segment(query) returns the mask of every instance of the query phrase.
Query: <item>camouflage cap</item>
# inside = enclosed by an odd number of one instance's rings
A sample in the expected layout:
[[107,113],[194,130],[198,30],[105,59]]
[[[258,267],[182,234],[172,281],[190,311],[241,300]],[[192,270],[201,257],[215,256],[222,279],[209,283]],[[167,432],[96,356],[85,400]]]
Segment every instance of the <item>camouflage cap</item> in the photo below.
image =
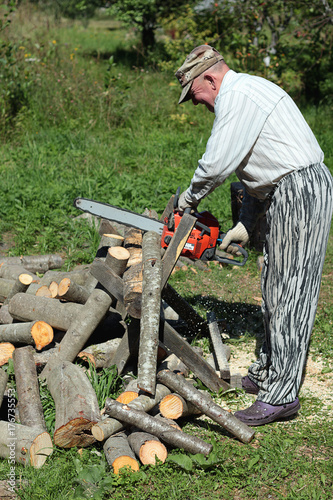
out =
[[178,104],[188,101],[190,98],[189,92],[191,88],[194,79],[218,62],[223,60],[223,56],[215,49],[208,45],[201,45],[192,50],[192,52],[187,56],[183,65],[179,68],[175,74],[179,81],[183,89]]

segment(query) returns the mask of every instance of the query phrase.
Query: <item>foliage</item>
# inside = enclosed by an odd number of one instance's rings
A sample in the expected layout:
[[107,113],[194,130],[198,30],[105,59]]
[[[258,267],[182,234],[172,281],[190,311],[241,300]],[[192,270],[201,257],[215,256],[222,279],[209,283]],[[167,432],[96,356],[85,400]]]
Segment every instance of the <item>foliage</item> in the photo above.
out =
[[80,19],[85,21],[86,26],[88,21],[91,17],[93,17],[97,8],[104,6],[104,2],[100,0],[45,0],[29,0],[33,3],[37,4],[39,8],[43,9],[49,12],[52,12],[55,17],[58,21],[62,16],[66,18],[73,19]]

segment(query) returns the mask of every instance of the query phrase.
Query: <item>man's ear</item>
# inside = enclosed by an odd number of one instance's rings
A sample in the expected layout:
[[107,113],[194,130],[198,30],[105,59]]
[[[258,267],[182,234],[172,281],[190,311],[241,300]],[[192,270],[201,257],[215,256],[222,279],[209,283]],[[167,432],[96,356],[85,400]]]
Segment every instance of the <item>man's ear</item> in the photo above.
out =
[[215,90],[216,90],[217,86],[216,87],[216,82],[214,76],[210,74],[205,74],[204,77],[205,80],[210,84],[212,89]]

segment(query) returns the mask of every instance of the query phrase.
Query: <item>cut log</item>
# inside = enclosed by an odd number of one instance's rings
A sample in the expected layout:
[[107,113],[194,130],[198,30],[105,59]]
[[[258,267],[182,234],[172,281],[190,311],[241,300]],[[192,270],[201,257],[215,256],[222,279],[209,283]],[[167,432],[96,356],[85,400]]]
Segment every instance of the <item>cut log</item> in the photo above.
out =
[[107,293],[99,289],[95,289],[91,294],[85,304],[81,306],[80,316],[74,319],[60,343],[58,347],[57,352],[49,361],[41,373],[41,378],[46,377],[48,372],[60,361],[74,361],[78,354],[82,349],[96,328],[101,322],[106,315],[111,305],[111,298]]
[[11,279],[0,278],[0,302],[4,303],[8,296],[9,296],[12,289],[15,283],[15,280]]
[[53,338],[53,329],[50,325],[43,321],[32,321],[34,322],[15,323],[4,325],[0,325],[0,342],[9,342],[15,345],[18,344],[24,344],[35,345],[37,350],[40,350],[52,342]]
[[0,407],[1,407],[3,399],[4,394],[6,389],[8,378],[8,374],[4,370],[0,368]]
[[17,293],[22,293],[26,292],[26,291],[31,283],[32,283],[33,279],[32,275],[31,275],[27,273],[21,273],[14,283],[12,288],[4,303],[5,304],[7,304],[12,297]]
[[106,266],[112,269],[117,276],[122,276],[127,266],[130,256],[130,252],[125,248],[120,246],[116,246],[108,249],[105,261]]
[[91,428],[100,418],[100,413],[97,398],[89,380],[81,368],[67,361],[59,362],[52,371],[47,374],[47,384],[55,403],[56,411],[54,438],[55,445],[65,448],[70,448],[76,446],[85,447],[90,445],[96,440],[91,433]]
[[139,396],[139,389],[137,386],[137,379],[132,379],[128,384],[125,390],[115,399],[119,402],[126,404],[128,404]]
[[214,351],[215,358],[215,362],[220,373],[220,376],[222,379],[230,381],[230,369],[229,364],[227,358],[227,352],[224,345],[222,339],[216,318],[214,312],[207,313],[207,318],[210,336],[212,343]]
[[[182,430],[178,423],[171,419],[167,418],[163,416],[159,413],[157,413],[153,415],[155,419],[159,419],[158,420],[166,423],[175,429],[180,430]],[[158,408],[157,406],[156,408]]]
[[40,284],[49,286],[54,281],[59,284],[63,278],[69,278],[76,283],[81,286],[85,287],[90,293],[96,287],[97,281],[90,273],[90,265],[88,266],[79,266],[73,270],[68,272],[62,271],[57,271],[51,270],[46,272],[40,280]]
[[126,309],[129,315],[135,318],[141,318],[142,283],[143,276],[142,267],[142,260],[139,263],[132,265],[126,269],[123,275],[123,298]]
[[156,232],[148,231],[143,237],[142,251],[143,269],[143,286],[141,310],[140,333],[140,338],[138,364],[138,387],[142,390],[151,394],[154,394],[156,382],[157,355],[159,339],[159,332],[161,305],[161,288],[162,266],[161,257],[160,237]]
[[9,324],[13,323],[14,319],[9,312],[9,304],[5,304],[7,305],[3,305],[0,309],[0,324]]
[[172,394],[165,396],[159,404],[159,408],[161,415],[169,419],[177,419],[191,415],[198,415],[202,414],[201,410],[192,404],[188,402],[178,394],[172,392]]
[[40,396],[35,363],[33,356],[33,348],[30,346],[26,346],[15,349],[13,356],[14,368],[16,385],[19,411],[20,421],[21,424],[31,427],[37,427],[43,430],[46,430],[46,428]]
[[117,350],[121,341],[121,338],[115,338],[100,344],[96,344],[86,347],[85,347],[83,351],[79,352],[78,357],[85,359],[89,359],[92,364],[97,368],[101,368],[106,367],[107,359],[113,356]]
[[110,415],[110,416],[128,424],[133,425],[144,431],[149,432],[160,438],[162,441],[167,443],[174,447],[181,448],[188,452],[193,454],[200,453],[204,455],[208,455],[212,449],[212,445],[196,437],[170,427],[170,425],[158,420],[141,410],[132,409],[129,405],[124,405],[112,399],[106,399],[106,413]]
[[[158,404],[164,396],[170,393],[170,390],[161,384],[157,384],[155,394],[155,396],[153,397],[146,395],[139,395],[139,397],[135,399],[128,405],[129,407],[139,409],[143,411],[148,412]],[[107,418],[99,422],[91,428],[92,433],[95,438],[99,441],[103,441],[112,435],[124,428],[123,423],[113,418]]]
[[158,369],[160,370],[167,369],[181,374],[185,377],[188,377],[189,373],[189,370],[187,366],[174,354],[170,354],[167,358],[163,360],[163,362],[159,365]]
[[[8,262],[8,257],[0,267],[0,277],[4,279],[10,279],[15,281],[21,274],[29,274],[33,279],[34,280],[39,281],[39,279],[37,275],[32,272],[31,272],[20,263],[20,260],[17,260],[16,264]],[[13,258],[16,259],[20,259],[18,256],[17,258]]]
[[95,258],[91,266],[91,272],[92,274],[104,288],[104,289],[108,291],[110,295],[122,303],[124,301],[123,290],[123,281],[112,269],[107,266],[103,260]]
[[40,429],[10,422],[0,421],[0,457],[6,459],[12,465],[19,463],[25,466],[32,466],[36,468],[42,467],[48,456],[52,454],[53,450],[53,445],[50,435],[46,432]]
[[104,247],[108,248],[113,247],[122,246],[124,241],[124,237],[120,235],[116,234],[108,234],[104,233],[101,237],[98,249],[100,249]]
[[3,262],[10,265],[21,265],[27,270],[33,273],[39,272],[40,273],[44,273],[50,269],[55,269],[60,268],[63,264],[63,260],[60,255],[54,254],[48,254],[46,255],[37,255],[14,257],[7,257],[1,260],[0,263]]
[[52,298],[52,294],[48,286],[47,285],[43,285],[39,287],[36,292],[36,296],[41,297]]
[[134,431],[129,434],[128,439],[129,444],[132,449],[136,455],[140,460],[142,464],[147,465],[156,465],[156,458],[163,463],[164,463],[167,457],[167,450],[164,444],[155,436],[149,433],[145,432],[138,431]]
[[192,346],[187,342],[165,321],[162,342],[187,365],[190,370],[211,390],[218,393],[221,389],[226,390],[230,389],[230,385],[222,379],[217,376],[214,369],[198,354]]
[[114,474],[118,474],[122,468],[128,469],[134,472],[139,470],[139,465],[131,448],[128,441],[126,433],[123,432],[116,435],[109,437],[105,443],[103,447],[104,452],[108,463],[113,469]]
[[15,349],[14,345],[8,342],[2,342],[4,343],[0,343],[0,366],[2,366],[7,363],[9,359],[12,359],[12,356],[13,352]]
[[71,280],[70,278],[63,278],[59,284],[58,289],[58,296],[60,299],[64,299],[68,301],[77,303],[81,304],[85,304],[88,299],[90,294],[85,288]]
[[157,377],[158,381],[167,386],[172,390],[182,396],[186,401],[191,403],[199,409],[203,413],[216,422],[232,434],[245,443],[249,443],[252,439],[254,435],[254,430],[239,420],[234,415],[223,409],[212,401],[211,398],[204,395],[199,391],[181,375],[174,374],[172,371],[164,370],[157,373]]
[[58,283],[56,281],[52,281],[49,286],[49,290],[51,294],[51,298],[56,298],[58,295]]
[[80,304],[62,302],[57,299],[51,299],[44,297],[38,297],[25,293],[18,293],[9,301],[9,312],[16,320],[23,321],[29,321],[40,320],[44,321],[56,329],[66,331],[74,320],[75,319],[82,314],[82,309],[84,306]]

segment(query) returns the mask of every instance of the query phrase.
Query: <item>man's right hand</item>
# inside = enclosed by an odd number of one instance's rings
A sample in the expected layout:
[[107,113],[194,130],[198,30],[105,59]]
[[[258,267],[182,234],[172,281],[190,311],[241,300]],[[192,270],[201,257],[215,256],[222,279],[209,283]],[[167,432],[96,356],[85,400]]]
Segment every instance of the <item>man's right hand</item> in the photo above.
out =
[[229,253],[236,255],[240,255],[239,251],[238,251],[236,246],[229,245],[232,243],[236,243],[239,244],[243,247],[248,243],[249,239],[249,235],[244,225],[240,222],[238,222],[235,227],[229,230],[224,237],[222,242],[219,248]]
[[192,211],[196,211],[198,204],[196,203],[191,202],[191,203],[187,201],[185,197],[186,195],[186,191],[184,191],[184,192],[180,194],[178,201],[178,209],[181,211],[186,211],[184,210],[190,208],[192,213]]

